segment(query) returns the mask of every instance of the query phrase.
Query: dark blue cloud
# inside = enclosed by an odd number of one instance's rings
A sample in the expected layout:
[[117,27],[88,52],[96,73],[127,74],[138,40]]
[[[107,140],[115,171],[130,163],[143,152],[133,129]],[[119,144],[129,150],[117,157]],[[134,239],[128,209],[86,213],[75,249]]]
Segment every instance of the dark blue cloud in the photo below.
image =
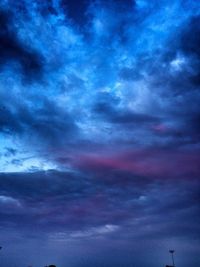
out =
[[26,78],[28,77],[28,80],[32,80],[34,78],[39,78],[42,73],[42,67],[43,65],[42,60],[42,56],[37,52],[30,48],[32,47],[27,47],[21,43],[16,33],[13,28],[13,20],[12,13],[7,11],[1,10],[0,13],[0,18],[1,16],[0,23],[0,62],[1,68],[10,63],[18,62],[22,67],[22,71]]
[[[175,187],[173,180],[167,179],[162,181],[149,179],[146,177],[137,177],[129,173],[119,172],[112,173],[107,171],[106,177],[95,177],[85,173],[84,178],[81,174],[67,173],[48,171],[50,172],[20,173],[1,174],[0,184],[1,192],[0,202],[2,230],[11,232],[16,231],[23,236],[23,242],[29,239],[30,233],[34,231],[39,243],[41,242],[41,234],[45,239],[49,238],[51,242],[55,242],[60,249],[59,242],[88,242],[88,249],[93,250],[98,245],[100,253],[104,246],[102,242],[110,243],[111,247],[107,247],[108,251],[116,250],[123,244],[129,249],[131,244],[135,246],[134,250],[135,252],[140,250],[135,243],[142,244],[142,239],[148,244],[160,243],[171,236],[175,240],[186,240],[193,243],[196,238],[196,234],[199,230],[199,189],[199,181],[195,179],[192,181],[177,181]],[[89,253],[85,260],[98,261],[102,260],[101,252],[98,257]],[[113,263],[108,254],[105,259],[108,265]],[[129,264],[134,260],[134,255],[127,259],[127,264]],[[123,261],[124,250],[120,256],[118,253],[119,261]],[[147,253],[151,251],[145,245]],[[78,259],[75,264],[80,264]],[[142,259],[136,258],[136,262]],[[51,258],[49,254],[47,259]]]
[[198,57],[199,60],[199,53],[200,55],[199,46],[200,42],[199,38],[200,26],[199,27],[200,16],[192,16],[189,20],[187,25],[181,36],[182,49],[185,53],[194,55]]

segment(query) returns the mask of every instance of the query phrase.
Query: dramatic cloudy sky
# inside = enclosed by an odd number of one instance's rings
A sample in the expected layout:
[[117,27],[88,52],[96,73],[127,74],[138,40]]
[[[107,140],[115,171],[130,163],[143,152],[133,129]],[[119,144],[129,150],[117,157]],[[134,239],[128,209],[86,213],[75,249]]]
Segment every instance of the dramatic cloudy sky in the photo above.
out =
[[42,266],[55,263],[58,267],[163,267],[171,262],[168,250],[172,248],[176,250],[175,258],[177,266],[199,267],[200,257],[200,207],[200,168],[200,89],[200,2],[195,0],[54,0],[0,0],[0,244],[3,248],[0,252],[0,265],[7,267]]

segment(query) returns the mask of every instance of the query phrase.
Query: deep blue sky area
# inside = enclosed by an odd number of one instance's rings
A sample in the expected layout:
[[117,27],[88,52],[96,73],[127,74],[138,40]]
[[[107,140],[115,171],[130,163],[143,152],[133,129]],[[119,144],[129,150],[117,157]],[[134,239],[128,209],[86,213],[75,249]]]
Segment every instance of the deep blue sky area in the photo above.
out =
[[106,0],[20,0],[0,0],[0,247],[0,267],[41,267],[52,264],[62,267],[161,267],[172,264],[168,249],[175,249],[175,265],[181,267],[199,267],[200,257],[200,119],[200,2],[195,0]]

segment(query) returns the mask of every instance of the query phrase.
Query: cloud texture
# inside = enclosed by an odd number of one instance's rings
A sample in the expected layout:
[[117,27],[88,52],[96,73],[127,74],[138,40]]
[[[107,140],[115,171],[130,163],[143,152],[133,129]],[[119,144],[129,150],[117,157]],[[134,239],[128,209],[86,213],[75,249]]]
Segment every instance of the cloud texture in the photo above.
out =
[[116,265],[155,266],[170,264],[167,253],[170,247],[177,249],[177,265],[197,267],[199,240],[199,180],[200,90],[200,4],[196,1],[157,1],[135,0],[98,1],[80,0],[24,1],[1,0],[0,5],[0,184],[0,212],[2,244],[6,247],[3,257],[4,266],[9,266],[16,262],[24,266],[28,264],[45,265],[55,261],[61,267],[70,264],[75,266],[86,265]]

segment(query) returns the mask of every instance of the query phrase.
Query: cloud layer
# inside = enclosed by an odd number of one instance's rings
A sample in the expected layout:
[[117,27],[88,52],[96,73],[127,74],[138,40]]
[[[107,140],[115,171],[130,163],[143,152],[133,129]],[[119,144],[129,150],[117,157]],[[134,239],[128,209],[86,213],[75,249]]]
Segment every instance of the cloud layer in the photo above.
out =
[[[196,1],[147,1],[143,0],[107,1],[63,1],[55,0],[49,1],[25,0],[18,2],[10,0],[1,0],[0,5],[0,201],[1,236],[8,249],[3,258],[5,267],[13,263],[8,256],[14,249],[13,260],[22,265],[28,264],[30,250],[43,251],[36,261],[35,257],[30,257],[30,264],[49,264],[45,261],[57,261],[61,267],[66,265],[66,255],[62,245],[73,244],[68,253],[68,259],[71,265],[102,265],[102,255],[105,255],[104,265],[131,264],[135,261],[136,266],[153,266],[167,264],[168,257],[157,249],[167,251],[171,245],[183,255],[177,261],[183,266],[196,266],[198,253],[199,213],[199,141],[200,95],[199,90],[200,48],[200,4]],[[21,244],[18,250],[11,244],[15,241]],[[148,260],[143,259],[141,248],[145,250]],[[26,251],[24,258],[18,255],[25,249]],[[22,243],[29,243],[26,249]],[[54,249],[57,256],[52,256]]]

